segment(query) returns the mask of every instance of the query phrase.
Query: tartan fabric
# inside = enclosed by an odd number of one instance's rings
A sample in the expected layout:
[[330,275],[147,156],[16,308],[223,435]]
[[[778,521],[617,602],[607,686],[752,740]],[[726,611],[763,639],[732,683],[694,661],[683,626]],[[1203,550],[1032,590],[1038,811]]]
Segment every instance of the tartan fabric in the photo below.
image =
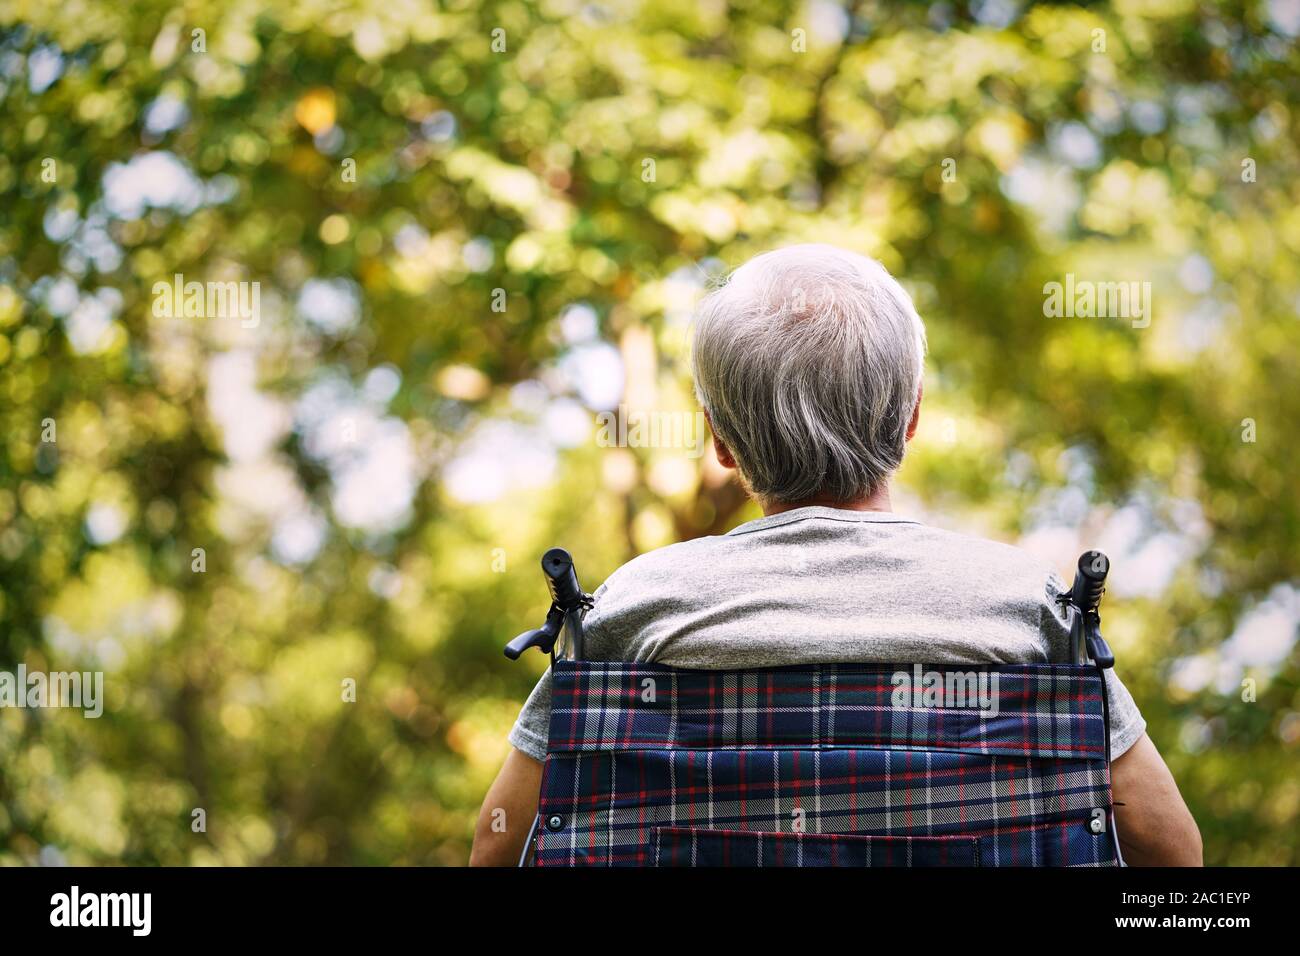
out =
[[972,837],[886,837],[831,834],[817,835],[665,827],[656,829],[653,843],[654,865],[659,867],[680,866],[771,867],[978,866],[980,840]]
[[[550,738],[539,804],[540,822],[533,855],[535,865],[664,866],[1115,865],[1102,678],[1095,668],[1069,665],[820,665],[744,671],[686,671],[652,664],[557,661],[553,669]],[[1093,833],[1089,824],[1100,809],[1107,832]]]

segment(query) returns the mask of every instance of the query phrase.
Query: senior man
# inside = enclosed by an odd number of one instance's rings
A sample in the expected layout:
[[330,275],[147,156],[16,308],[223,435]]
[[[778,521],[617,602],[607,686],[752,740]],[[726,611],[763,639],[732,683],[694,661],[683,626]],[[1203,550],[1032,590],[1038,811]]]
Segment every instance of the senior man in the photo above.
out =
[[[891,510],[889,484],[918,425],[926,332],[907,294],[878,262],[830,245],[791,246],[753,258],[703,300],[696,315],[692,357],[697,395],[710,422],[718,461],[737,472],[765,514],[722,535],[682,542],[640,556],[616,571],[598,590],[584,624],[586,658],[643,661],[685,668],[732,669],[820,663],[1040,663],[1067,659],[1068,622],[1057,599],[1067,586],[1047,565],[1018,548],[923,525]],[[1125,858],[1130,865],[1201,865],[1202,847],[1196,827],[1131,695],[1113,671],[1107,670],[1115,825]],[[518,860],[536,810],[550,714],[549,670],[535,687],[509,737],[513,748],[482,804],[470,865],[511,865]],[[493,826],[504,809],[507,827]]]

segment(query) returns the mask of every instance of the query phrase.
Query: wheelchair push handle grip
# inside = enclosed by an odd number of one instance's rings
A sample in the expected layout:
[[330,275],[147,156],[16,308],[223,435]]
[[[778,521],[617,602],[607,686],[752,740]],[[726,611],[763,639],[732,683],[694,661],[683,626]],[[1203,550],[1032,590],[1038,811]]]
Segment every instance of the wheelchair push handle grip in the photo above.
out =
[[561,548],[551,548],[543,556],[541,564],[553,602],[566,610],[573,610],[584,602],[585,596],[578,582],[572,558],[568,552]]
[[1096,550],[1089,550],[1080,556],[1071,593],[1072,604],[1085,613],[1095,612],[1099,605],[1111,563],[1105,554]]
[[1076,574],[1070,594],[1070,602],[1075,608],[1075,617],[1072,623],[1072,645],[1079,651],[1083,651],[1103,670],[1114,666],[1114,653],[1101,634],[1098,609],[1105,587],[1105,582],[1110,569],[1110,562],[1105,554],[1097,550],[1090,550],[1080,555]]
[[537,647],[545,653],[554,655],[556,645],[562,633],[567,630],[569,643],[568,648],[575,659],[581,659],[583,650],[583,637],[582,620],[584,610],[591,607],[591,597],[584,593],[578,581],[572,558],[563,548],[551,548],[542,557],[541,566],[552,602],[545,623],[539,628],[524,632],[509,642],[504,649],[505,657],[516,661],[529,647]]

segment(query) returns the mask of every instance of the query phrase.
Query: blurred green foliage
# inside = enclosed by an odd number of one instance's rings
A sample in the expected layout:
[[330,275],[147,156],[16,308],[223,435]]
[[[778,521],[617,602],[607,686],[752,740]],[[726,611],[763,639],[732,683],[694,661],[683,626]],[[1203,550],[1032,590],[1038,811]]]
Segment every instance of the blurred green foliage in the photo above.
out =
[[[543,661],[509,665],[499,648],[545,611],[537,558],[552,543],[571,548],[588,589],[638,551],[730,527],[756,513],[710,462],[672,449],[603,449],[592,440],[594,412],[620,397],[632,407],[691,410],[683,331],[705,278],[783,242],[827,240],[874,254],[905,281],[928,325],[931,351],[922,429],[901,475],[897,506],[1048,552],[1061,562],[1098,541],[1121,540],[1105,622],[1125,676],[1202,827],[1211,864],[1300,863],[1300,664],[1296,644],[1300,496],[1290,455],[1300,428],[1300,124],[1294,4],[1136,0],[1085,6],[1002,3],[551,2],[10,2],[0,21],[0,670],[105,670],[107,712],[0,710],[0,863],[463,863],[478,803],[506,750],[504,735]],[[1065,277],[1152,282],[1153,322],[1045,318],[1042,286]],[[184,280],[260,282],[261,321],[156,315],[154,283]]]

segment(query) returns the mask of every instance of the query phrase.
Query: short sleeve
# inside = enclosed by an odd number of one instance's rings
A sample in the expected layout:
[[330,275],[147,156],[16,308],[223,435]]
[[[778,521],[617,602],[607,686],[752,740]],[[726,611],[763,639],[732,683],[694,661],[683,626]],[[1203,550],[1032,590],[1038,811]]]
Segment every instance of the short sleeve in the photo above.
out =
[[[1113,761],[1128,750],[1145,733],[1146,724],[1131,694],[1114,669],[1105,670],[1109,712],[1110,756]],[[1059,598],[1069,590],[1059,575],[1053,573],[1048,577],[1045,595],[1045,604],[1041,614],[1043,633],[1049,662],[1061,662],[1069,659],[1069,632],[1068,613]]]
[[551,708],[551,670],[549,666],[535,686],[523,707],[508,737],[510,743],[520,751],[540,762],[546,758]]

